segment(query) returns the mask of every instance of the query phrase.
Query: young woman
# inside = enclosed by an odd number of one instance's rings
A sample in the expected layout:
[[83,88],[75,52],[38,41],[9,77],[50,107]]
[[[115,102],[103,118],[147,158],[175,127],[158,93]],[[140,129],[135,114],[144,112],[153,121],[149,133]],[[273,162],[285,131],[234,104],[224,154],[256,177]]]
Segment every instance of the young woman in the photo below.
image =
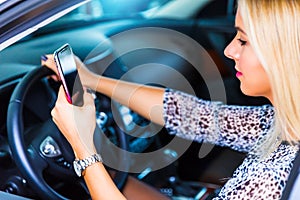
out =
[[[85,85],[116,100],[154,122],[165,126],[170,133],[188,139],[192,134],[195,140],[209,142],[247,153],[249,154],[223,187],[216,199],[280,199],[297,153],[300,136],[300,91],[298,87],[300,83],[300,1],[287,0],[239,0],[235,24],[238,33],[225,50],[225,55],[235,61],[236,76],[240,81],[240,88],[244,94],[252,96],[263,96],[269,99],[272,104],[259,107],[222,105],[220,103],[205,101],[178,91],[145,86],[104,77],[91,73],[78,59],[78,69]],[[86,141],[82,138],[93,134],[95,126],[95,110],[92,97],[86,92],[84,97],[85,105],[79,108],[68,104],[61,88],[56,105],[52,112],[53,119],[70,143],[77,158],[82,159],[96,153],[92,141]],[[93,199],[119,199],[130,198],[144,199],[139,196],[134,197],[134,193],[126,193],[126,187],[123,194],[117,190],[101,162],[97,162],[85,169],[84,177]],[[52,56],[41,63],[55,69]],[[72,119],[73,115],[80,118],[80,124],[74,120],[63,120]],[[159,195],[149,199],[158,199],[164,197]],[[187,100],[193,109],[189,109],[186,105]],[[129,182],[127,188],[131,187]]]

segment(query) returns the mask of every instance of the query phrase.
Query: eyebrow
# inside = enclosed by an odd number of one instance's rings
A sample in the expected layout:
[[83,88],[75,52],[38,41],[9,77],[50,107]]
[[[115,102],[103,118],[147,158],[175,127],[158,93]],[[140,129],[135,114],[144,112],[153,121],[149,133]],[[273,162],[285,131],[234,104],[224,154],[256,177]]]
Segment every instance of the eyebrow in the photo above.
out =
[[235,28],[238,32],[239,31],[244,34],[247,35],[245,31],[239,27],[237,26],[235,26]]

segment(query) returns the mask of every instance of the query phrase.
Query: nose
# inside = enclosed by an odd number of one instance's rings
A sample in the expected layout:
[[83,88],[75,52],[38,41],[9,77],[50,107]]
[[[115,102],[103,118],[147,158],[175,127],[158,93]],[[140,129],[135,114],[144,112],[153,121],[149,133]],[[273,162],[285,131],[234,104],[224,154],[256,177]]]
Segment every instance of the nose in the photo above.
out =
[[228,45],[225,49],[224,51],[224,55],[229,58],[234,60],[238,60],[239,58],[239,54],[238,49],[236,45],[238,45],[234,42],[237,40],[233,39]]

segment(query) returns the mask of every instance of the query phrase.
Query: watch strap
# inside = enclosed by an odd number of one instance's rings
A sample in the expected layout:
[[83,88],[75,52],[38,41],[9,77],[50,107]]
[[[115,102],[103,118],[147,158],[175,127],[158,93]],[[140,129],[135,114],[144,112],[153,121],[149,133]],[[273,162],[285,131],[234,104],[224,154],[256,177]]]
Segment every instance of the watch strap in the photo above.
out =
[[100,154],[94,154],[90,156],[83,159],[75,159],[74,161],[74,165],[75,163],[77,167],[78,168],[76,169],[81,171],[81,174],[83,177],[85,169],[95,163],[99,162],[103,162],[102,157],[101,158]]

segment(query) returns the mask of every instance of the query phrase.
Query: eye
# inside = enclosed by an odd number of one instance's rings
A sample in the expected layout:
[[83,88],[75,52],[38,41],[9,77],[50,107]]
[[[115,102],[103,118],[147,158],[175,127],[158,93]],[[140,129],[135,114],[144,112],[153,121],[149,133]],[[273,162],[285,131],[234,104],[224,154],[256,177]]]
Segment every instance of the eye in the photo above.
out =
[[239,43],[240,41],[241,46],[242,46],[246,45],[247,41],[241,40],[243,39],[238,39]]

